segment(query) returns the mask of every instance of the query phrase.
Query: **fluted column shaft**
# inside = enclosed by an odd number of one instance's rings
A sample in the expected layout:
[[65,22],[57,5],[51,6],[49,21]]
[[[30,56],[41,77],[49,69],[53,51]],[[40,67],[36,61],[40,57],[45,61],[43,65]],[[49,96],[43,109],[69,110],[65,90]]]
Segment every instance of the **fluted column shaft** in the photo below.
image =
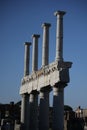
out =
[[50,90],[47,88],[43,88],[40,92],[40,106],[39,110],[40,108],[39,113],[39,130],[49,130],[49,94]]
[[30,125],[29,129],[32,130],[38,130],[38,92],[36,91],[32,91],[34,92],[30,93],[30,97],[29,101],[30,107]]
[[38,70],[38,37],[39,39],[40,35],[35,34],[32,36],[33,40],[33,45],[32,58],[32,72]]
[[58,86],[54,86],[53,89],[53,130],[64,130],[64,88],[66,84],[59,84]]
[[30,55],[30,47],[31,43],[29,42],[25,42],[25,50],[24,63],[24,76],[29,75],[29,67]]
[[42,23],[43,31],[43,40],[42,53],[42,66],[48,65],[49,59],[49,27],[52,25],[48,23],[44,23],[43,25]]
[[56,17],[57,15],[57,22],[56,35],[56,60],[59,61],[63,61],[63,15],[66,13],[63,11],[58,11],[56,12],[55,13]]

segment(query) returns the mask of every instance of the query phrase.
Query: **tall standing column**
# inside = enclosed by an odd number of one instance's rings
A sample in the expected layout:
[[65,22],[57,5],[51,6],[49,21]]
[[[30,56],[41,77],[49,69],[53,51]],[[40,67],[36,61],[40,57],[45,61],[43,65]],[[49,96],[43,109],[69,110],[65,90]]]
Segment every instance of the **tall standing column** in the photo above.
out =
[[[24,130],[29,130],[29,113],[30,115],[29,110],[29,94],[25,93],[22,95],[21,109],[21,129],[23,130],[26,129]],[[29,75],[29,63],[30,51],[30,47],[31,43],[29,42],[25,42],[25,50],[24,63],[24,77],[28,75]]]
[[48,23],[44,23],[43,25],[42,23],[43,31],[43,41],[42,54],[42,67],[45,67],[43,66],[48,65],[49,59],[49,27],[52,25]]
[[53,130],[64,130],[64,87],[67,85],[65,84],[60,83],[60,84],[57,85],[59,86],[54,86],[53,89]]
[[33,37],[33,46],[32,59],[32,72],[37,70],[38,68],[38,38],[41,36],[39,35],[35,34],[31,37]]
[[42,88],[40,92],[40,106],[39,110],[40,108],[39,113],[39,130],[49,130],[49,95],[50,89],[46,88]]
[[24,76],[29,75],[29,67],[30,55],[30,47],[31,43],[29,42],[25,42],[25,50],[24,63]]
[[57,24],[56,37],[56,61],[63,61],[63,15],[66,13],[63,11],[57,11],[58,12],[55,12],[56,17],[57,15]]
[[38,92],[34,90],[34,92],[33,90],[30,94],[29,105],[30,103],[30,125],[29,129],[32,130],[38,130]]
[[27,94],[23,94],[22,96],[21,109],[21,130],[29,130],[29,95]]

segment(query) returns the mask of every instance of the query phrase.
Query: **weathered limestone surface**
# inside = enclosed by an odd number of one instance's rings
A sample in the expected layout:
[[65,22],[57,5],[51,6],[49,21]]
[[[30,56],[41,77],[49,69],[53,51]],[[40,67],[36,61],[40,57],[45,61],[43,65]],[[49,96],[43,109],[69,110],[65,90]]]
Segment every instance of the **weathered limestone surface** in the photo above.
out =
[[25,51],[24,64],[24,76],[29,75],[29,67],[30,63],[29,65],[30,61],[30,47],[31,43],[30,42],[26,42],[24,43],[25,45]]
[[33,40],[33,44],[32,55],[32,72],[38,70],[38,38],[41,36],[39,35],[36,34],[32,35]]
[[54,86],[55,84],[60,82],[67,83],[69,82],[69,68],[71,67],[72,63],[70,62],[54,62],[48,65],[43,68],[42,68],[34,73],[31,74],[27,76],[22,79],[22,85],[20,89],[20,94],[27,93],[33,92],[31,91],[33,90],[38,90],[38,91],[42,88],[49,85],[50,86]]
[[[21,123],[23,124],[22,129],[29,130],[49,130],[49,96],[50,90],[53,90],[53,130],[64,130],[64,88],[66,87],[70,80],[69,77],[69,69],[71,68],[72,64],[72,62],[65,62],[63,59],[63,15],[66,13],[63,11],[58,11],[54,14],[57,16],[57,21],[56,40],[56,55],[55,60],[54,62],[49,64],[49,27],[52,25],[48,23],[45,23],[42,25],[43,29],[43,36],[42,55],[42,66],[38,71],[38,41],[39,35],[34,34],[33,37],[33,43],[32,62],[32,71],[33,72],[29,73],[29,61],[30,57],[29,54],[30,50],[30,46],[31,44],[26,43],[25,46],[25,57],[24,72],[24,76],[21,82],[20,93],[21,96],[22,94],[21,116]],[[40,100],[39,109],[39,124],[38,121],[38,110],[37,112],[38,104],[38,95]]]
[[52,25],[49,23],[44,23],[43,25],[42,23],[43,31],[43,43],[42,47],[43,45],[42,50],[42,66],[48,65],[49,59],[49,27]]
[[49,88],[46,88],[46,87],[40,90],[40,104],[39,117],[39,130],[48,130],[49,128],[49,99],[50,85]]
[[57,21],[56,34],[56,59],[55,60],[59,61],[63,61],[63,17],[65,13],[65,11],[57,11],[53,14],[57,17]]

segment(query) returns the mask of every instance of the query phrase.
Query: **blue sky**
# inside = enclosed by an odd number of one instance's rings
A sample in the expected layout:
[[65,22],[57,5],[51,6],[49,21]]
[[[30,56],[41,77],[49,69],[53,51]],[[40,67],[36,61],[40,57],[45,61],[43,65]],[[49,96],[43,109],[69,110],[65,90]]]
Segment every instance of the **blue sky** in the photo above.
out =
[[[14,101],[16,102],[20,100],[21,96],[19,95],[19,91],[21,84],[21,78],[23,77],[24,65],[24,47],[23,43],[27,41],[31,41],[32,43],[32,37],[31,39],[32,34],[40,34],[39,45],[39,68],[41,67],[42,45],[42,29],[41,27],[42,23],[46,22],[51,23],[50,34],[50,43],[49,62],[51,62],[55,60],[55,56],[56,34],[56,17],[54,16],[54,12],[58,10],[63,10],[67,12],[65,16],[64,17],[64,47],[63,56],[65,61],[69,61],[73,62],[72,68],[70,70],[70,82],[66,88],[65,89],[65,100],[64,98],[65,103],[75,108],[79,105],[84,108],[87,108],[87,82],[86,84],[87,78],[87,61],[86,57],[87,53],[87,0],[34,0],[0,0],[0,102],[3,103],[9,103],[10,101]],[[30,65],[30,70],[31,68],[31,63]],[[32,46],[31,49],[32,51]],[[52,99],[52,95],[51,98]],[[51,101],[52,104],[52,100]]]

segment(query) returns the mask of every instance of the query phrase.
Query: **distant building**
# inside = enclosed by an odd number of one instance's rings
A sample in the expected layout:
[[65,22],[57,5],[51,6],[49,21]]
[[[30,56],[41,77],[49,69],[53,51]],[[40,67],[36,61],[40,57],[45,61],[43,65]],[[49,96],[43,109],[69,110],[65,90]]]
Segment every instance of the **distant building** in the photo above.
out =
[[84,120],[85,119],[81,118],[76,117],[76,113],[72,110],[65,110],[64,117],[64,130],[84,130]]
[[85,119],[84,120],[85,126],[87,126],[87,109],[83,109],[79,106],[75,111],[76,115],[76,117],[81,118]]
[[17,130],[13,128],[15,128],[15,122],[18,123],[19,122],[20,124],[20,102],[19,102],[16,104],[13,103],[15,102],[10,102],[10,104],[0,104],[0,130]]
[[[15,104],[14,103],[14,102],[9,103],[11,104],[0,104],[0,130],[3,130],[4,126],[5,128],[5,130],[21,130],[20,117],[21,105],[21,101]],[[87,109],[83,109],[80,107],[78,107],[74,112],[73,109],[69,106],[65,105],[64,108],[64,130],[87,130],[86,127],[87,129]],[[52,120],[53,108],[51,107],[49,107],[49,126],[50,130],[52,130]],[[39,121],[39,112],[38,114],[38,123]],[[2,129],[1,128],[2,126]]]

